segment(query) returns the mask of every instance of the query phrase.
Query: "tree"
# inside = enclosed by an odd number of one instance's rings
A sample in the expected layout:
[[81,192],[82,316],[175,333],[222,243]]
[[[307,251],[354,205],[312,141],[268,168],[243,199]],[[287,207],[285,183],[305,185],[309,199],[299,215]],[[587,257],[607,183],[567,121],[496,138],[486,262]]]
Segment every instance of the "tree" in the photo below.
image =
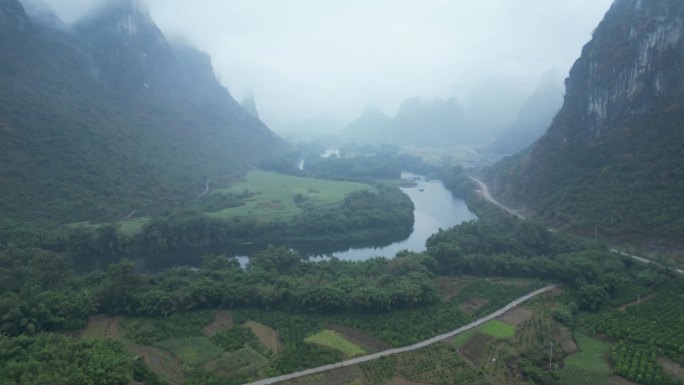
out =
[[137,297],[136,295],[143,283],[142,276],[135,271],[135,264],[131,261],[125,259],[118,263],[113,264],[108,267],[106,279],[100,290],[100,302],[103,310],[114,313],[132,313],[138,308]]
[[290,274],[298,270],[302,262],[301,256],[285,247],[275,247],[270,245],[265,249],[251,256],[249,263],[249,269],[253,269],[282,274]]

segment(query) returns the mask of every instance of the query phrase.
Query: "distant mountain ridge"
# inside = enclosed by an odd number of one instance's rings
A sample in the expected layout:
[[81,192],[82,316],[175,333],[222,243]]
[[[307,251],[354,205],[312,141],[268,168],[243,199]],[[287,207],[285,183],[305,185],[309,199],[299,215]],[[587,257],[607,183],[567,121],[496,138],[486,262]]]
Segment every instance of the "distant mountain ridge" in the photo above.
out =
[[104,9],[64,29],[29,18],[18,0],[0,0],[0,196],[0,209],[6,218],[65,222],[92,219],[113,219],[131,211],[158,212],[182,206],[183,201],[200,193],[207,178],[238,176],[286,147],[285,143],[256,118],[243,109],[216,79],[209,56],[187,45],[169,43],[143,7],[131,0],[114,1]]
[[566,82],[566,93],[563,106],[545,135],[528,150],[497,165],[492,172],[491,179],[494,193],[509,203],[523,205],[540,217],[581,232],[598,234],[627,242],[662,242],[684,246],[684,165],[684,10],[684,2],[677,0],[616,0],[575,63]]
[[520,109],[515,119],[508,127],[496,140],[485,147],[483,151],[496,155],[509,155],[514,154],[524,149],[533,143],[543,135],[560,108],[562,104],[563,92],[560,82],[556,83],[551,74],[544,75],[537,87]]
[[419,98],[409,98],[404,101],[393,119],[387,116],[375,106],[370,106],[365,109],[360,116],[344,128],[341,135],[345,140],[363,142],[377,142],[419,145],[448,145],[468,142],[470,135],[465,120],[463,107],[457,99],[435,99],[427,101]]

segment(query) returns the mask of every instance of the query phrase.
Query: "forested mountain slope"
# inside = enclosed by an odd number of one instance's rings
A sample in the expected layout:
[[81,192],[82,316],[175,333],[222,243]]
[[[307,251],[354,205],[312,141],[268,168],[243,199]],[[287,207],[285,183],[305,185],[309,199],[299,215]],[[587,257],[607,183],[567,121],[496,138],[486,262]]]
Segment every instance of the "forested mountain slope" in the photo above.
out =
[[208,56],[188,46],[169,43],[147,13],[135,0],[120,0],[74,25],[50,24],[28,18],[18,0],[0,0],[0,197],[0,211],[5,219],[69,221],[119,219],[131,211],[158,212],[181,206],[183,201],[197,196],[203,189],[207,178],[240,175],[274,153],[286,145],[260,121],[245,111],[217,81]]
[[616,0],[575,63],[567,80],[564,104],[545,135],[526,151],[499,163],[492,171],[491,180],[495,194],[508,203],[525,206],[538,216],[561,226],[569,226],[580,232],[593,234],[597,228],[600,235],[628,241],[665,241],[670,244],[684,245],[684,149],[684,3],[677,0]]

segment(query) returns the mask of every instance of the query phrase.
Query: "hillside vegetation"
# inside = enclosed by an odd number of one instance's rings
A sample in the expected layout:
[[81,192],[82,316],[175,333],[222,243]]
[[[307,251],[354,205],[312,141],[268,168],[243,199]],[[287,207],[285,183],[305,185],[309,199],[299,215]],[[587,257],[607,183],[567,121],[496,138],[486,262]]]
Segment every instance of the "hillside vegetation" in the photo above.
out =
[[[132,211],[149,214],[178,208],[201,193],[208,177],[216,181],[241,175],[286,145],[257,119],[242,109],[216,79],[208,56],[188,46],[168,42],[147,14],[130,1],[118,2],[65,30],[52,28],[29,20],[17,0],[5,0],[13,5],[0,10],[9,19],[21,18],[25,22],[15,25],[3,24],[0,54],[0,196],[0,209],[5,220],[53,221],[64,223],[85,220],[110,220],[123,218]],[[119,27],[125,21],[136,25],[130,32]]]
[[645,2],[634,0],[618,0],[613,5],[574,65],[566,82],[566,92],[564,105],[543,137],[526,151],[501,162],[490,172],[491,186],[497,197],[510,204],[524,206],[539,217],[561,228],[566,227],[582,234],[593,234],[597,230],[600,237],[623,242],[645,245],[660,243],[681,248],[684,244],[684,162],[684,134],[681,123],[684,113],[684,94],[682,66],[684,62],[681,19],[684,14],[684,7],[680,1],[664,0]]

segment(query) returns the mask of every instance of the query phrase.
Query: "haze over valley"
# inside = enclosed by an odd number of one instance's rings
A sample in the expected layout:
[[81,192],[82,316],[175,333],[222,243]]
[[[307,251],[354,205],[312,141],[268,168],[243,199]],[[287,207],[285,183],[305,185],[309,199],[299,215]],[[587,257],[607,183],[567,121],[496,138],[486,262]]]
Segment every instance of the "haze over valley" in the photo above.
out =
[[0,0],[0,385],[62,384],[175,385],[269,384],[490,385],[684,384],[684,87],[684,4],[680,0],[388,1],[336,1]]

